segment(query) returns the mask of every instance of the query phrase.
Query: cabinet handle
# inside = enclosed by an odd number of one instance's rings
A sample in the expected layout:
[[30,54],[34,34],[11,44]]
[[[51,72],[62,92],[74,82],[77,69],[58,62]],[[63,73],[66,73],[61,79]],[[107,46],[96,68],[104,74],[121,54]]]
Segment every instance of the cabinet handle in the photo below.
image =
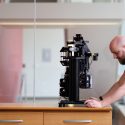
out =
[[0,123],[22,123],[24,121],[22,120],[0,120]]
[[62,122],[67,123],[91,123],[93,121],[91,120],[65,120]]

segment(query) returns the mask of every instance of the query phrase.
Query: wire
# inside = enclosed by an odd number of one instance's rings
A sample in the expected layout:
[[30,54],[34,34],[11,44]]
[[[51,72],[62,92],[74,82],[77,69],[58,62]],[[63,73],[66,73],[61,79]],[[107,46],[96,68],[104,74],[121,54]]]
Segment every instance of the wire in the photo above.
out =
[[34,69],[33,76],[34,74],[33,85],[33,103],[35,103],[35,93],[36,87],[35,82],[36,80],[35,73],[36,75],[35,70],[36,69],[35,65],[36,61],[35,63],[35,59],[36,45],[36,17],[37,19],[36,10],[36,0],[34,0],[34,21],[33,19],[34,23],[33,27],[34,25],[34,31],[33,29],[34,33],[34,43],[33,41],[34,47],[34,62],[33,67],[34,65]]

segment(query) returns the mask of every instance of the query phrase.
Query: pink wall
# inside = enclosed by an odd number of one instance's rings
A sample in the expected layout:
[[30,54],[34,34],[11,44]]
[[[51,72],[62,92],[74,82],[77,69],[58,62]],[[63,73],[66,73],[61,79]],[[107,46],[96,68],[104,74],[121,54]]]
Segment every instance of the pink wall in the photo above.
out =
[[0,102],[15,102],[17,97],[19,94],[20,85],[19,81],[21,73],[22,63],[22,29],[17,28],[0,28]]

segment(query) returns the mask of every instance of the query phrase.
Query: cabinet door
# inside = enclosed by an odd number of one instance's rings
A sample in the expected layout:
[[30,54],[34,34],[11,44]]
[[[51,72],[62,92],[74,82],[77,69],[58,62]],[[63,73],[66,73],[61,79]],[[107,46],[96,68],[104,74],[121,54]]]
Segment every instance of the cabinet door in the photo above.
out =
[[15,112],[17,111],[12,112],[4,111],[5,112],[0,112],[0,125],[43,125],[43,113],[41,112],[26,112],[28,111],[24,112]]
[[44,115],[44,125],[112,125],[112,117],[111,112],[48,112],[47,114],[47,111]]

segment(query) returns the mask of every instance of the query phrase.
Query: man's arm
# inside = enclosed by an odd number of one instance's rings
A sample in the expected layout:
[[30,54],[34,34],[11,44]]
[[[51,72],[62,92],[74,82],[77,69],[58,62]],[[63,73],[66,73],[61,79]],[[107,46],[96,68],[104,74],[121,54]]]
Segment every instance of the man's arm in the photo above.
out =
[[117,82],[111,87],[107,93],[102,96],[103,98],[104,99],[100,101],[98,100],[93,98],[91,99],[86,100],[85,102],[88,107],[103,107],[109,105],[114,102],[121,98],[121,97],[125,95],[125,71],[121,77],[118,82]]

